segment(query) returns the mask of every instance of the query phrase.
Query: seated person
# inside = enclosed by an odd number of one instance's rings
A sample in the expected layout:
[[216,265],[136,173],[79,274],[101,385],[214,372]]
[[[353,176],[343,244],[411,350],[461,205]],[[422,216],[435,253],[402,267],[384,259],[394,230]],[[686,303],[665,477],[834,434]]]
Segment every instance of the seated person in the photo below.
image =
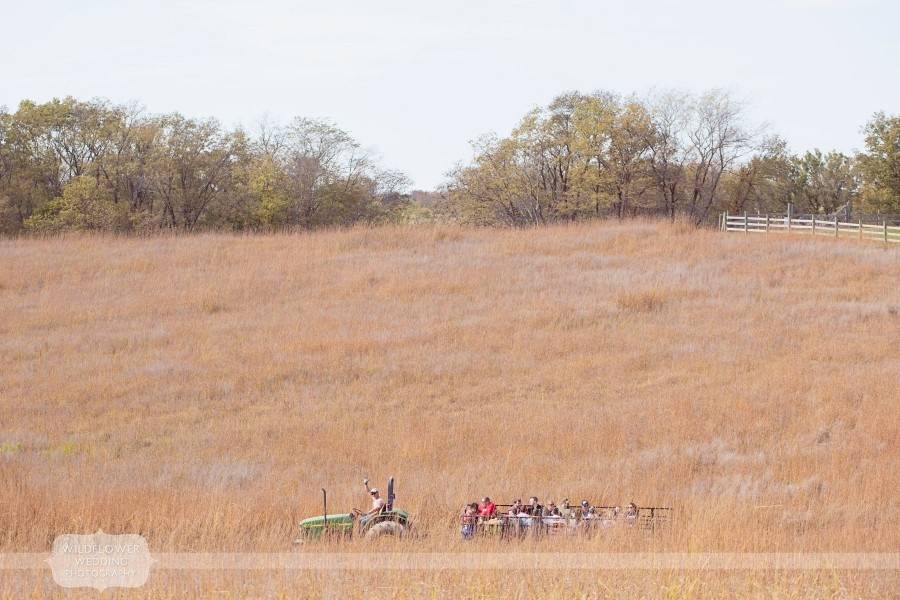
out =
[[565,524],[565,520],[561,515],[559,508],[552,501],[544,508],[543,524],[552,529],[564,526]]
[[626,524],[630,525],[634,525],[637,520],[638,514],[638,509],[637,505],[632,501],[626,508],[624,513],[625,519]]
[[360,516],[359,523],[361,527],[365,526],[368,522],[385,508],[385,501],[380,496],[379,490],[376,488],[368,489],[366,482],[367,489],[372,501],[372,508],[366,514],[357,509],[353,509],[353,513]]
[[591,506],[582,515],[580,523],[580,527],[585,533],[592,532],[599,522],[599,516],[595,507]]
[[485,519],[489,519],[495,516],[496,510],[496,504],[492,502],[489,497],[485,496],[482,500],[478,507],[478,516]]
[[544,512],[544,508],[538,501],[538,497],[531,497],[529,500],[529,504],[524,508],[523,513],[531,518],[526,519],[525,526],[528,527],[540,522]]
[[523,505],[522,501],[520,499],[516,499],[510,508],[507,514],[509,526],[517,529],[524,530],[529,525],[528,520],[529,515],[527,511],[527,507]]
[[531,515],[527,506],[522,506],[517,514],[519,526],[524,530],[531,526],[533,521],[532,520]]

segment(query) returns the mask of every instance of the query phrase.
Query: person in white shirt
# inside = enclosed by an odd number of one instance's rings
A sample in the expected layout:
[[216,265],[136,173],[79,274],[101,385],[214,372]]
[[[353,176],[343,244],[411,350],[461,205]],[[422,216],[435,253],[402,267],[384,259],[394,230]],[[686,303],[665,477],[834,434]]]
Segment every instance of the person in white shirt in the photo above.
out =
[[625,521],[627,525],[632,526],[636,523],[639,514],[639,510],[637,506],[633,501],[625,508]]
[[359,509],[354,509],[354,513],[360,516],[360,526],[362,527],[383,510],[385,506],[385,501],[380,496],[379,490],[375,488],[368,489],[368,480],[364,480],[364,484],[371,498],[372,503],[370,511],[363,513]]

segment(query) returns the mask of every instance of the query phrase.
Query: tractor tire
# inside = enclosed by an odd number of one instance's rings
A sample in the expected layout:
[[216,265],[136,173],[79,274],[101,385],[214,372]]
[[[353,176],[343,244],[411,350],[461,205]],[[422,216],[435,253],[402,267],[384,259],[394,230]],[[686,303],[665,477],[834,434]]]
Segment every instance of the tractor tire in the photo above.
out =
[[395,521],[384,521],[374,525],[366,531],[365,538],[369,540],[389,536],[402,537],[406,534],[406,529],[402,524]]

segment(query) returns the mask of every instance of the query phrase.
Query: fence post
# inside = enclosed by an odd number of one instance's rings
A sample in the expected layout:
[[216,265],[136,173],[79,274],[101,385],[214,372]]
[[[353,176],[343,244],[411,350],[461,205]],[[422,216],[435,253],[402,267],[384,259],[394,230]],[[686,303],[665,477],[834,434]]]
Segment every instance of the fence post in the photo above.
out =
[[723,230],[727,232],[728,228],[728,211],[726,210],[723,215]]
[[862,219],[860,216],[858,219],[859,232],[858,234],[859,240],[863,240],[863,226]]
[[885,219],[883,222],[883,238],[885,243],[889,242],[888,241],[888,232],[887,223]]
[[768,213],[766,213],[766,222],[765,229],[766,233],[768,233],[770,228],[770,217]]
[[835,227],[834,237],[837,238],[838,236],[839,227],[839,223],[837,215],[835,215],[834,220],[834,229]]
[[787,231],[790,232],[791,230],[791,223],[793,211],[793,207],[792,203],[788,203],[787,208]]
[[[744,230],[745,234],[749,232],[748,221],[748,214],[745,210],[744,215]],[[885,230],[885,239],[887,239],[886,228]]]

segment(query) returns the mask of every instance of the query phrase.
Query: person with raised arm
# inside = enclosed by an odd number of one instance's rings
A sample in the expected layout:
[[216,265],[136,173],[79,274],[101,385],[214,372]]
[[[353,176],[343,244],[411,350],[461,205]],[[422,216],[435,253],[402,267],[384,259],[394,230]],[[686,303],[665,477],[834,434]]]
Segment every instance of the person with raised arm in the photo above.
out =
[[382,511],[385,507],[385,501],[380,496],[380,491],[376,488],[369,488],[368,485],[369,480],[367,478],[363,480],[365,488],[371,499],[371,509],[367,512],[363,513],[360,509],[353,509],[353,513],[359,516],[359,522],[361,527],[366,525],[370,520]]

